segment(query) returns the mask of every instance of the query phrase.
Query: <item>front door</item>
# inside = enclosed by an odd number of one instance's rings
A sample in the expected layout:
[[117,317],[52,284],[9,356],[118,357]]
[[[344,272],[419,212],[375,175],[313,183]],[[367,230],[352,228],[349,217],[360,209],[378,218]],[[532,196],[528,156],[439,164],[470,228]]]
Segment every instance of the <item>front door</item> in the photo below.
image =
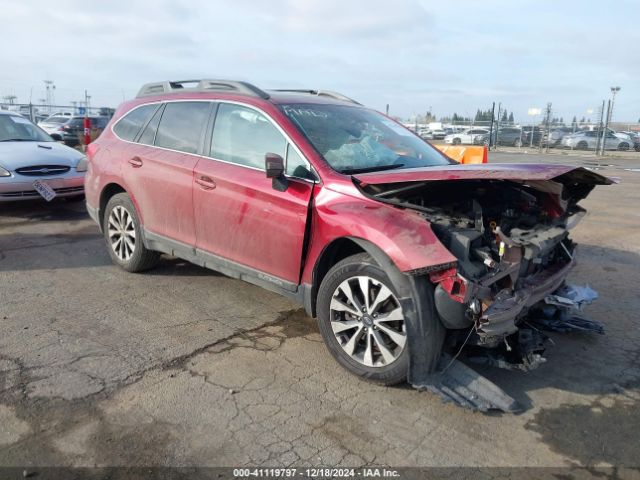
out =
[[306,221],[314,183],[309,180],[290,177],[285,192],[273,188],[271,179],[265,178],[264,159],[266,153],[277,153],[287,160],[287,172],[303,177],[310,172],[310,167],[271,119],[255,109],[243,105],[221,103],[218,108],[209,147],[205,149],[205,155],[195,167],[193,196],[196,227],[197,248],[250,269],[260,278],[290,288],[299,283]]

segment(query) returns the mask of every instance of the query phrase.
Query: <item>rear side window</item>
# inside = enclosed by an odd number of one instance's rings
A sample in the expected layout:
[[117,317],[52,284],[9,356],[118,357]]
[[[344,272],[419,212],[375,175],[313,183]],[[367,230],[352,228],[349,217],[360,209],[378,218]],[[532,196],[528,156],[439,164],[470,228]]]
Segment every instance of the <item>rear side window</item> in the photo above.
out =
[[163,108],[159,108],[156,112],[151,120],[145,128],[143,132],[138,140],[138,143],[149,145],[153,145],[155,139],[156,133],[162,114]]
[[285,158],[286,154],[286,141],[284,137],[272,123],[263,115],[255,110],[237,105],[223,103],[219,106],[214,126],[210,156],[217,159],[255,168],[264,169],[266,153],[275,153]]
[[128,141],[132,141],[136,136],[144,124],[146,124],[149,119],[158,106],[156,103],[139,107],[131,111],[125,115],[118,121],[114,127],[114,132],[121,138]]
[[210,102],[175,102],[166,104],[164,112],[160,121],[156,136],[155,145],[161,147],[181,151],[188,153],[197,153],[203,128],[207,122],[210,106]]

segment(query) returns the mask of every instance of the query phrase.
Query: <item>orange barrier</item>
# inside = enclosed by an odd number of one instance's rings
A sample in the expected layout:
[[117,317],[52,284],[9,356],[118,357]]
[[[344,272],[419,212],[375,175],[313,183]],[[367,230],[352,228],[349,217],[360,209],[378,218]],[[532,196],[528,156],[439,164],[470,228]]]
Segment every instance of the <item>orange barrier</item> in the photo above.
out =
[[487,163],[488,159],[488,150],[487,146],[460,146],[438,145],[433,146],[437,148],[451,159],[459,163],[466,164],[474,164]]

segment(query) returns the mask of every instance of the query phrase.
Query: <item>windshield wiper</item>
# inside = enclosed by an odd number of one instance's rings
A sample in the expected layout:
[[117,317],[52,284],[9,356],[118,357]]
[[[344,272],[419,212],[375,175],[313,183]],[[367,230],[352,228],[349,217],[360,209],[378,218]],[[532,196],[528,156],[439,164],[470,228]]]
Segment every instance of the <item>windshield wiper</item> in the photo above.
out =
[[392,164],[388,165],[384,165],[367,167],[359,168],[349,168],[341,169],[340,173],[346,174],[350,174],[367,173],[379,171],[389,170],[403,167],[405,164]]
[[0,140],[0,142],[18,141],[37,141],[32,139],[16,138],[8,138],[10,139],[6,139]]

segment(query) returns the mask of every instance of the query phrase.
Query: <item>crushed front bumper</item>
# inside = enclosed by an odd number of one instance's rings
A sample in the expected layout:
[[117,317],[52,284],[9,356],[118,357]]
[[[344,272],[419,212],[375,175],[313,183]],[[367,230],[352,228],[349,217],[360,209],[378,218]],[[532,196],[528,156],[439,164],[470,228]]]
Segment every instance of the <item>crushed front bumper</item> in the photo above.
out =
[[551,267],[523,279],[523,286],[513,292],[503,291],[498,293],[491,304],[485,309],[479,319],[477,331],[481,339],[488,343],[495,339],[500,339],[507,335],[514,333],[519,329],[515,321],[528,309],[542,300],[561,286],[574,266],[574,260],[562,265]]

